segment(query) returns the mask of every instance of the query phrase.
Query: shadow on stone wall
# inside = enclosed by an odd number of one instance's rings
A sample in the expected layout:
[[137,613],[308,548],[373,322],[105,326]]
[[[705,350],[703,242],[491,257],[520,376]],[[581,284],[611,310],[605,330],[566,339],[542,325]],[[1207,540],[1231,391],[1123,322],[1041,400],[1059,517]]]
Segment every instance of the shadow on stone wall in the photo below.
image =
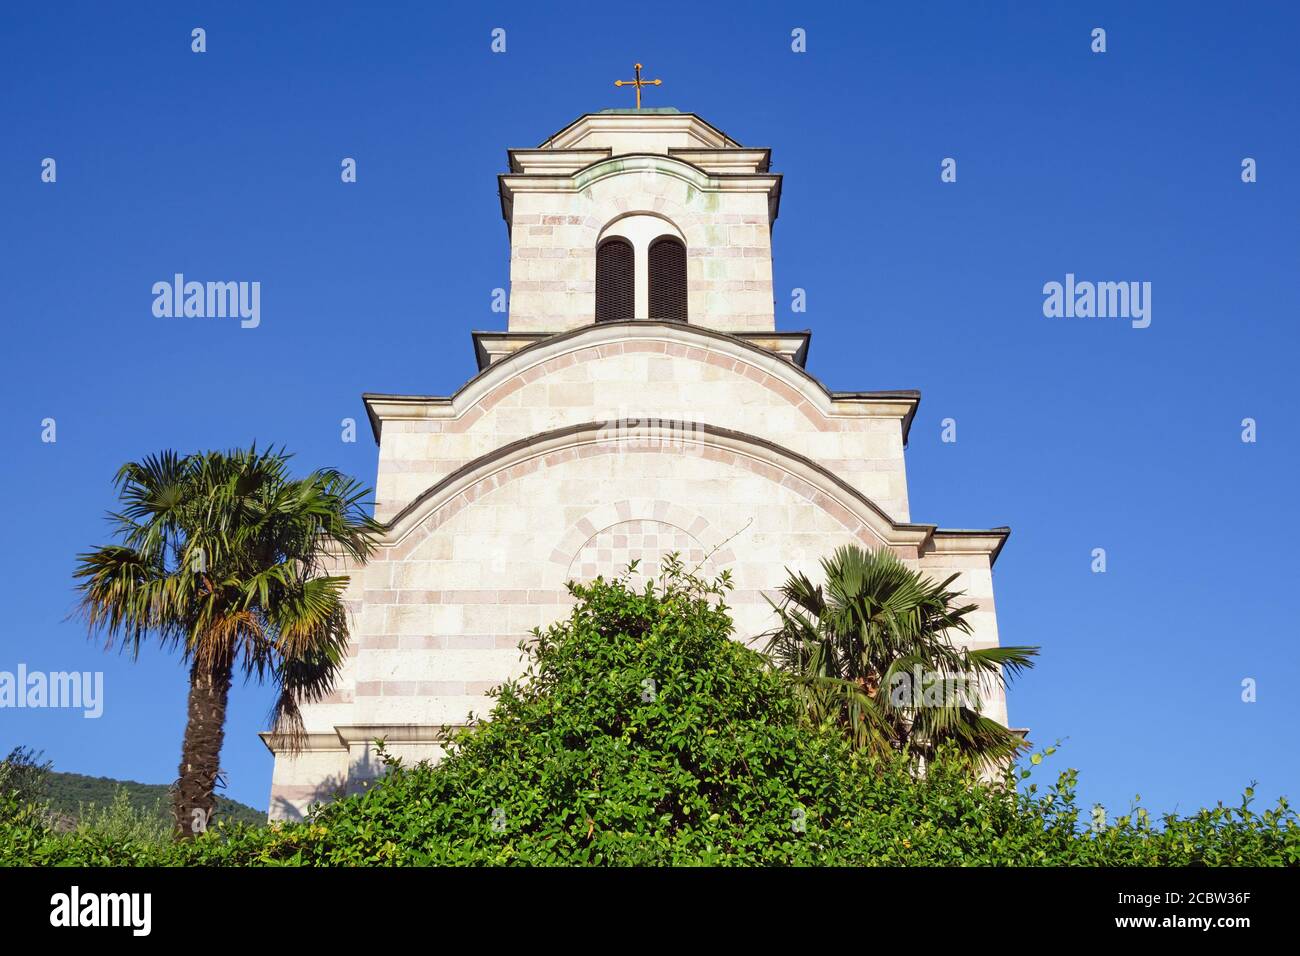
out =
[[[337,774],[326,778],[312,789],[305,803],[309,807],[318,803],[327,804],[348,794],[348,782],[343,776]],[[277,796],[273,794],[268,816],[270,822],[284,821],[295,822],[305,819],[306,813],[299,808],[298,801],[292,801],[283,796]]]
[[326,778],[301,797],[295,792],[296,799],[275,795],[274,790],[268,816],[269,821],[300,821],[306,818],[306,812],[299,808],[301,803],[308,807],[318,803],[325,804],[341,798],[365,792],[377,780],[385,775],[386,767],[374,750],[368,746],[363,751],[360,757],[352,763],[347,775],[335,774]]

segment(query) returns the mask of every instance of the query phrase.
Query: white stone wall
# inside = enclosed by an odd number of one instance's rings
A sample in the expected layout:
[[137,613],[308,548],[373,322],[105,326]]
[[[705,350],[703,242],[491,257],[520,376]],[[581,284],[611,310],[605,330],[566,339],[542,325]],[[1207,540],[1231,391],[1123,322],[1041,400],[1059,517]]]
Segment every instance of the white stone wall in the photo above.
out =
[[388,521],[419,494],[466,463],[508,443],[567,425],[648,417],[720,426],[763,438],[812,459],[858,489],[898,522],[909,521],[901,406],[879,410],[867,402],[833,401],[821,387],[787,361],[733,341],[699,335],[689,328],[647,325],[611,329],[598,326],[561,342],[513,356],[491,368],[449,405],[432,405],[402,414],[431,416],[384,420],[376,489],[378,518]]
[[[988,553],[942,553],[926,547],[927,533],[893,522],[809,462],[734,433],[685,431],[656,425],[614,433],[582,428],[518,447],[468,471],[398,519],[376,558],[356,573],[348,598],[354,602],[355,652],[337,689],[326,701],[304,708],[308,728],[329,749],[277,760],[272,804],[275,816],[291,816],[343,780],[350,791],[374,774],[373,755],[365,753],[366,732],[346,747],[328,741],[338,728],[424,728],[424,742],[397,744],[393,750],[410,758],[439,756],[431,729],[486,715],[492,704],[486,692],[523,668],[518,645],[531,631],[564,617],[572,603],[563,586],[570,577],[618,573],[633,555],[652,562],[673,549],[699,560],[705,573],[731,572],[735,586],[730,602],[739,640],[754,642],[773,622],[767,600],[790,571],[817,576],[820,559],[842,543],[891,548],[914,565],[940,575],[960,573],[959,587],[983,607],[975,619],[974,647],[997,643]],[[1006,707],[999,697],[988,710],[1003,720]]]

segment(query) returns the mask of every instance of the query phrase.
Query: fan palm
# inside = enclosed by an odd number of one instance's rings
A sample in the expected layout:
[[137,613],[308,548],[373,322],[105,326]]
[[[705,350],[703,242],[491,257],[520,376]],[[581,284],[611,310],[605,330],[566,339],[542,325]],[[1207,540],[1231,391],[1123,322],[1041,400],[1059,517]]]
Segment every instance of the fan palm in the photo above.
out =
[[296,747],[304,731],[298,702],[316,700],[329,690],[345,656],[349,628],[342,596],[349,578],[325,571],[334,558],[366,559],[380,526],[363,510],[368,491],[336,470],[319,470],[299,480],[290,477],[286,452],[249,450],[181,456],[169,451],[124,465],[115,476],[121,511],[110,515],[118,542],[79,555],[75,575],[89,632],[104,632],[108,643],[137,655],[146,638],[179,650],[190,671],[187,721],[173,807],[178,834],[191,835],[204,829],[214,808],[228,693],[236,668],[248,679],[271,680],[279,690],[271,725]]
[[976,606],[956,604],[961,594],[948,589],[956,575],[937,583],[906,566],[888,550],[868,551],[856,546],[844,546],[822,562],[825,585],[814,585],[804,574],[791,574],[781,588],[782,602],[771,601],[780,621],[767,636],[767,655],[776,666],[794,675],[794,683],[813,721],[839,725],[859,748],[877,753],[899,751],[928,759],[940,748],[954,749],[974,766],[989,767],[1010,759],[1025,745],[1019,735],[980,713],[983,694],[1004,684],[1005,676],[1032,667],[1037,647],[1001,647],[971,650],[954,643],[954,636],[972,633],[968,617]]

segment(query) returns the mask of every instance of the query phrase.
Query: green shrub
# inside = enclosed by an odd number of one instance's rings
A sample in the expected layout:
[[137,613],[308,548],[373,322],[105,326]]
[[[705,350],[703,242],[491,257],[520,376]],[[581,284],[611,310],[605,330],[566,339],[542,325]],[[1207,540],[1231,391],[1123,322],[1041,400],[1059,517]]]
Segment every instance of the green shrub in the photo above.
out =
[[28,803],[41,803],[47,799],[51,762],[41,760],[41,754],[23,746],[17,746],[0,763],[0,798],[7,797],[14,806]]
[[109,806],[81,805],[73,835],[80,839],[93,839],[108,843],[141,843],[149,845],[165,845],[171,842],[173,827],[169,816],[160,800],[151,808],[134,806],[128,789],[120,786],[116,790]]
[[620,579],[570,587],[577,601],[569,617],[533,637],[527,675],[500,687],[490,720],[460,733],[439,765],[391,763],[388,775],[363,793],[314,810],[304,822],[264,827],[222,826],[188,843],[156,844],[135,834],[107,840],[105,832],[57,835],[20,813],[0,826],[0,863],[188,865],[716,865],[1294,865],[1300,861],[1300,824],[1285,802],[1265,813],[1221,806],[1154,825],[1139,811],[1096,833],[1085,827],[1076,805],[1073,770],[1045,792],[1016,788],[1016,776],[984,783],[941,756],[920,773],[905,757],[875,758],[854,750],[833,727],[810,727],[786,677],[730,637],[731,621],[722,602],[727,582],[701,583],[672,564],[662,584],[637,591]]

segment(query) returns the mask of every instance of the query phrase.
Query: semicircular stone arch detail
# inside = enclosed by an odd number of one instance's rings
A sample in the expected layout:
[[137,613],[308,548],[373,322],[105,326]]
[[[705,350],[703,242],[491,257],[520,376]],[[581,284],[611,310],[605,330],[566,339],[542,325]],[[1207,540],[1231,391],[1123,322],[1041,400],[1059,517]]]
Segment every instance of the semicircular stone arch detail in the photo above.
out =
[[[693,197],[716,189],[716,179],[697,167],[672,156],[656,155],[629,155],[601,160],[574,175],[575,186],[591,195],[607,192],[616,192],[620,198],[642,195],[663,195],[664,188],[642,188],[648,180],[660,180],[666,183],[681,200],[676,204],[683,208]],[[641,180],[636,189],[610,188],[611,184],[631,179]]]
[[678,526],[653,519],[630,519],[604,528],[582,545],[571,561],[566,572],[566,580],[589,581],[599,576],[609,579],[626,575],[634,581],[657,579],[666,566],[667,555],[676,554],[688,569],[697,569],[707,577],[710,571],[705,548],[699,540]]
[[[480,464],[422,495],[389,525],[389,536],[384,544],[387,557],[404,559],[443,524],[482,498],[526,475],[568,462],[612,455],[664,454],[689,456],[748,471],[813,504],[846,531],[871,546],[886,545],[907,556],[921,546],[931,526],[896,525],[870,501],[837,484],[832,476],[810,461],[786,460],[781,448],[756,446],[752,437],[736,433],[714,433],[706,428],[689,433],[657,425],[612,432],[595,423],[539,436],[513,450],[512,461]],[[636,517],[663,521],[688,531],[709,548],[720,548],[715,558],[719,566],[733,560],[728,544],[744,528],[711,528],[706,520],[671,500],[627,499],[598,507],[571,524],[550,552],[550,563],[567,570],[581,546],[608,526]]]
[[625,238],[634,243],[640,241],[647,244],[650,240],[664,236],[673,236],[685,243],[685,237],[672,219],[658,212],[648,212],[634,211],[618,215],[608,222],[601,230],[597,239],[598,243],[608,238],[617,237]]
[[[625,162],[621,168],[611,169],[589,183],[584,190],[592,203],[586,213],[586,223],[595,237],[606,229],[607,225],[629,215],[653,215],[671,222],[689,249],[700,251],[712,248],[709,230],[718,226],[709,207],[710,182],[692,167],[661,157],[654,160],[654,165],[632,166]],[[767,228],[770,224],[765,219],[751,224]]]
[[670,501],[658,499],[625,499],[600,506],[571,525],[552,553],[551,562],[565,567],[566,580],[590,580],[599,575],[609,578],[622,575],[633,558],[639,561],[635,577],[641,579],[656,577],[663,569],[664,558],[675,551],[688,569],[695,569],[704,576],[709,576],[734,562],[735,554],[720,541],[712,541],[717,534],[704,517]]
[[[712,366],[766,389],[783,399],[819,431],[834,431],[851,426],[829,417],[820,406],[828,401],[823,389],[807,376],[770,362],[743,346],[730,347],[707,339],[677,340],[677,333],[656,327],[654,337],[629,335],[620,341],[586,341],[586,336],[573,338],[564,350],[521,368],[511,367],[509,358],[485,372],[483,386],[466,397],[465,412],[444,422],[430,422],[427,431],[465,432],[496,406],[527,385],[583,362],[594,362],[639,353],[690,361]],[[591,335],[600,332],[600,326],[592,326],[583,331]],[[687,330],[680,335],[693,335],[691,326],[682,326]]]

